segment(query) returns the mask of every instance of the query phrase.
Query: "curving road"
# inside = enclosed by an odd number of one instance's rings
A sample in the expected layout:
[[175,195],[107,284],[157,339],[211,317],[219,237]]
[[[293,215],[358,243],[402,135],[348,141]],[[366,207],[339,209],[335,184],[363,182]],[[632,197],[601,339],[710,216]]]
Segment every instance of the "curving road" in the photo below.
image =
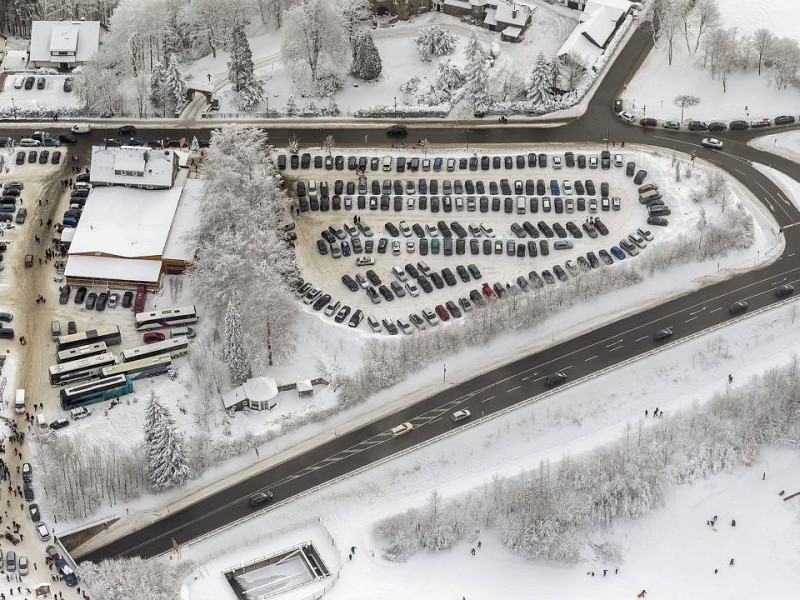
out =
[[[685,152],[696,150],[697,156],[726,170],[763,201],[783,230],[786,244],[784,254],[772,263],[629,316],[553,346],[433,395],[395,414],[333,440],[174,513],[150,525],[77,558],[92,561],[121,556],[153,556],[170,550],[172,538],[181,544],[252,514],[246,499],[260,489],[271,488],[278,500],[289,498],[453,429],[449,416],[454,409],[469,407],[474,415],[495,413],[546,392],[543,376],[562,369],[572,381],[653,350],[652,331],[672,326],[675,341],[729,320],[728,305],[737,300],[746,300],[752,309],[776,302],[774,290],[777,283],[800,283],[800,213],[775,184],[750,165],[750,161],[769,164],[800,181],[800,165],[745,145],[754,132],[736,132],[721,136],[726,142],[724,153],[700,147],[701,134],[643,129],[622,124],[611,112],[613,99],[653,44],[644,24],[633,36],[597,90],[584,116],[563,127],[543,129],[533,125],[470,124],[469,129],[423,123],[410,124],[410,139],[427,138],[433,144],[463,144],[468,137],[471,144],[605,143],[606,138]],[[295,132],[303,143],[314,146],[328,131],[334,134],[339,145],[362,145],[368,135],[371,146],[388,144],[380,126],[347,125],[323,130],[313,127],[303,130],[293,125],[289,127],[266,127],[276,145]],[[152,128],[142,137],[161,138],[188,135],[208,136],[207,127],[189,130]],[[410,434],[392,440],[387,430],[405,420],[416,426]],[[96,130],[80,142],[81,149],[104,136],[104,132]]]

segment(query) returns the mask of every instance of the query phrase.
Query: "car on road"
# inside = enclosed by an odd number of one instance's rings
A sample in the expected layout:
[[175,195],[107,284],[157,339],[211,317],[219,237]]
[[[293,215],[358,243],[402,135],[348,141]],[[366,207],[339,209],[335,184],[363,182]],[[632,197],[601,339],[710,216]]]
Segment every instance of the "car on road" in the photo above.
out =
[[673,333],[672,328],[663,328],[665,329],[660,329],[654,332],[653,337],[654,341],[658,342],[672,337]]
[[132,125],[123,125],[117,129],[117,135],[135,135],[136,131],[136,127]]
[[629,124],[634,122],[635,120],[635,114],[634,116],[631,112],[625,111],[620,111],[618,114],[619,118]]
[[565,372],[560,371],[553,373],[549,374],[544,378],[545,386],[552,387],[560,384],[567,380],[567,376]]
[[35,524],[41,520],[41,516],[39,508],[36,503],[29,504],[29,509],[30,517]]
[[469,409],[462,409],[454,412],[451,416],[451,419],[453,423],[468,419],[471,417],[471,413]]
[[713,149],[722,149],[724,145],[722,141],[716,138],[702,138],[701,144],[705,147]]
[[794,287],[790,284],[782,284],[776,287],[775,292],[775,297],[785,297],[791,295],[794,291]]
[[80,420],[87,417],[91,416],[92,412],[91,410],[84,406],[81,406],[70,410],[70,417],[74,420]]
[[748,304],[745,300],[741,300],[733,303],[729,306],[729,315],[735,315],[740,314],[748,310]]
[[263,491],[255,494],[249,498],[249,504],[251,508],[258,508],[263,506],[271,502],[274,498],[274,494],[270,491]]
[[412,423],[408,422],[403,423],[394,427],[390,431],[391,437],[398,437],[408,433],[412,431],[414,427]]
[[65,427],[69,425],[69,421],[64,418],[59,418],[51,422],[49,426],[51,430],[57,430]]

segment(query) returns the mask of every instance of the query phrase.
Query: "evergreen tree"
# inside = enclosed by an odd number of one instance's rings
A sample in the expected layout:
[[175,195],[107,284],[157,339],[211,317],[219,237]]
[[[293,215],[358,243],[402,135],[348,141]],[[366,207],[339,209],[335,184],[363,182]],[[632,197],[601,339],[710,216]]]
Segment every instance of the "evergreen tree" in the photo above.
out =
[[475,32],[471,36],[465,51],[466,64],[467,96],[472,104],[474,110],[479,111],[485,111],[489,104],[487,55]]
[[145,439],[147,467],[147,476],[155,490],[161,491],[174,487],[184,485],[189,478],[189,471],[186,453],[183,443],[183,436],[177,431],[175,423],[169,411],[153,393],[152,393],[146,412],[144,435]]
[[165,112],[170,115],[174,113],[180,105],[182,107],[186,99],[186,85],[183,77],[179,69],[176,54],[171,54],[169,60],[165,74],[165,88],[168,94],[171,98],[165,101]]
[[200,147],[198,138],[195,136],[193,136],[190,146],[190,152],[194,154],[199,154],[200,152]]
[[285,112],[286,116],[297,116],[298,110],[296,99],[294,95],[290,95],[287,100],[285,107]]
[[243,336],[241,324],[241,318],[237,306],[235,295],[228,302],[225,317],[225,341],[223,349],[223,357],[228,366],[232,382],[239,385],[251,377],[251,369],[243,345]]
[[165,84],[166,74],[165,68],[163,66],[160,62],[156,62],[151,75],[150,84],[151,93],[150,98],[153,105],[157,108],[164,110],[168,99],[168,95]]
[[230,48],[231,59],[228,63],[228,77],[236,94],[236,105],[242,110],[249,110],[260,103],[263,99],[263,83],[255,77],[251,49],[242,25],[237,25],[233,30],[231,35]]
[[382,69],[382,63],[379,51],[374,42],[371,31],[364,29],[359,29],[356,32],[352,42],[353,53],[352,72],[354,76],[365,81],[371,81],[376,79],[380,76]]
[[551,107],[552,101],[550,94],[550,84],[549,80],[552,73],[551,68],[541,51],[537,57],[530,75],[528,85],[527,98],[532,101],[534,105],[545,110]]

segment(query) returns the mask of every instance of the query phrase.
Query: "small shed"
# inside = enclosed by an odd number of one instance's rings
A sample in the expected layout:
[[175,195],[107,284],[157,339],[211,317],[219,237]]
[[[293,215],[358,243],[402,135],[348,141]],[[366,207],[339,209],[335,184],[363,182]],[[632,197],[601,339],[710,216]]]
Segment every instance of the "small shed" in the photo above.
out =
[[313,396],[314,392],[313,386],[311,380],[301,380],[303,381],[298,381],[296,385],[299,397],[304,397]]

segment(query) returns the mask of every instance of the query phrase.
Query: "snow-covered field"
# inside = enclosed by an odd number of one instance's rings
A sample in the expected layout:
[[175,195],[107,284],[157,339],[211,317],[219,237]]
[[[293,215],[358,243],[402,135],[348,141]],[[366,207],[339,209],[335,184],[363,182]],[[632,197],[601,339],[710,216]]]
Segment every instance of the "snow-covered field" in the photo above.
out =
[[[702,69],[703,47],[696,54],[688,52],[682,34],[678,33],[675,40],[673,65],[669,66],[663,42],[653,50],[627,86],[624,95],[624,108],[640,116],[679,120],[682,112],[672,101],[679,95],[688,94],[700,98],[700,104],[685,109],[684,119],[713,120],[753,119],[784,114],[795,114],[800,103],[800,89],[792,85],[782,90],[777,90],[765,71],[760,78],[754,68],[746,72],[734,71],[728,78],[726,94],[719,79],[711,79],[710,70]],[[760,28],[765,28],[777,35],[800,40],[800,30],[796,19],[780,17],[792,14],[796,7],[792,0],[760,0],[756,2],[746,2],[739,0],[718,0],[724,28],[736,27],[741,34],[750,34]]]
[[[631,368],[613,372],[502,417],[487,420],[454,436],[280,507],[207,541],[183,546],[182,559],[200,560],[201,566],[186,579],[183,598],[233,598],[221,574],[222,569],[308,538],[307,515],[318,515],[332,533],[343,563],[340,578],[328,594],[347,599],[371,598],[378,594],[386,598],[499,597],[524,594],[565,598],[620,598],[647,589],[650,598],[705,598],[721,600],[776,597],[800,584],[800,562],[793,545],[800,531],[800,509],[795,501],[783,502],[777,494],[798,492],[794,474],[800,465],[797,451],[769,450],[748,468],[742,463],[734,472],[670,490],[663,507],[636,521],[620,521],[609,530],[596,532],[597,540],[611,539],[621,546],[621,557],[613,562],[566,564],[524,560],[505,550],[493,531],[482,531],[473,544],[461,543],[449,552],[417,555],[403,565],[383,560],[371,531],[375,521],[410,507],[424,505],[433,489],[446,498],[487,485],[495,475],[511,477],[544,461],[557,462],[566,455],[577,456],[622,435],[629,424],[636,426],[646,410],[657,406],[667,414],[703,401],[727,385],[727,373],[734,373],[736,386],[772,366],[786,363],[799,349],[795,334],[796,307],[793,302],[653,356]],[[475,558],[469,554],[477,539],[483,543]],[[714,530],[705,523],[717,514],[720,522]],[[346,558],[352,545],[358,548],[352,563]],[[299,523],[294,537],[286,535],[293,522]],[[278,527],[280,538],[269,539],[269,532]],[[308,595],[317,588],[309,586],[302,591]]]
[[773,153],[796,162],[800,162],[800,132],[796,131],[790,131],[786,132],[779,132],[752,139],[748,144],[760,150]]
[[[553,56],[578,21],[572,12],[537,1],[533,21],[524,40],[519,44],[500,42],[500,34],[462,23],[459,19],[436,12],[423,14],[407,22],[401,21],[390,27],[380,27],[372,32],[382,58],[383,68],[381,79],[374,83],[364,83],[348,75],[344,89],[333,96],[343,115],[348,116],[359,110],[381,106],[394,108],[395,97],[400,111],[407,105],[417,105],[417,100],[400,92],[400,86],[413,77],[435,79],[438,65],[441,61],[451,61],[460,67],[464,64],[464,51],[470,35],[475,32],[487,50],[495,40],[500,45],[501,53],[491,72],[499,81],[506,77],[525,78],[537,54],[541,51],[548,57]],[[250,37],[256,76],[265,81],[265,94],[268,98],[259,110],[283,110],[292,90],[290,77],[283,66],[280,49],[282,30]],[[220,51],[216,59],[207,56],[187,66],[186,71],[196,79],[206,81],[210,73],[220,98],[220,114],[237,113],[226,72],[227,52]],[[413,42],[420,28],[434,23],[439,24],[451,32],[458,40],[455,52],[449,56],[435,57],[428,63],[422,61]],[[454,117],[471,116],[473,111],[464,109],[450,115]],[[302,108],[312,99],[296,96],[297,106]],[[326,104],[326,99],[313,98],[319,108]]]

